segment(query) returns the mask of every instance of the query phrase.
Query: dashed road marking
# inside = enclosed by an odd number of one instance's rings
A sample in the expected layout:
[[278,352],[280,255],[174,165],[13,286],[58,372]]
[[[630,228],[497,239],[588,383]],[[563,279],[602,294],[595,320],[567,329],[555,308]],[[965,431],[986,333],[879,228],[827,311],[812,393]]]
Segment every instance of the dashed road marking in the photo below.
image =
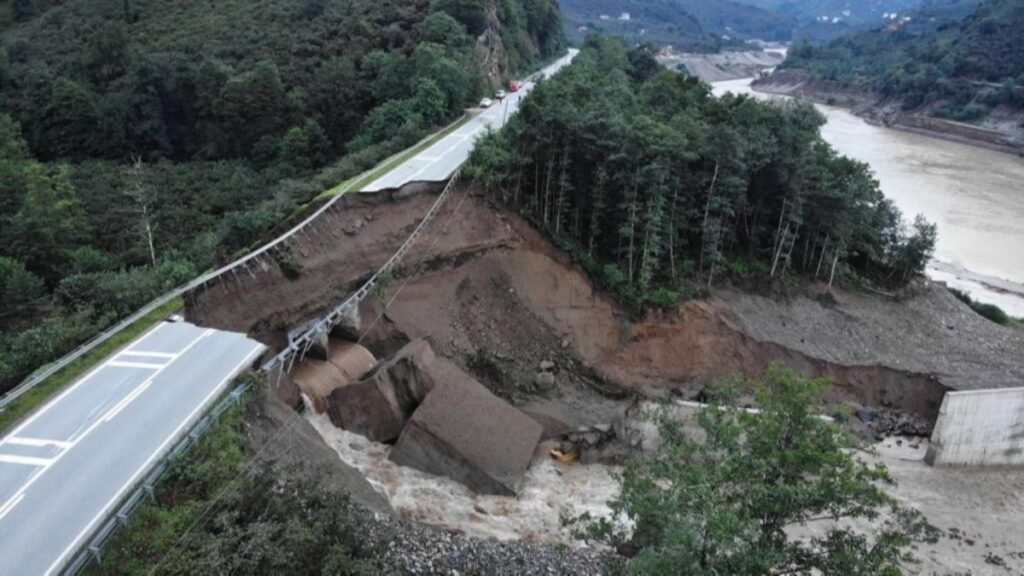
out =
[[47,467],[55,460],[51,459],[33,457],[21,456],[6,454],[0,454],[0,463],[7,463],[32,466],[41,467]]
[[167,366],[166,364],[157,364],[136,362],[112,361],[107,365],[111,367],[126,368],[138,368],[145,369],[160,370]]
[[163,357],[172,359],[176,358],[179,354],[163,352],[135,351],[137,350],[128,350],[120,353],[120,355],[137,356]]
[[39,447],[52,446],[63,449],[66,449],[70,447],[71,443],[64,441],[45,439],[41,439],[21,437],[10,437],[3,440],[3,444],[12,444]]

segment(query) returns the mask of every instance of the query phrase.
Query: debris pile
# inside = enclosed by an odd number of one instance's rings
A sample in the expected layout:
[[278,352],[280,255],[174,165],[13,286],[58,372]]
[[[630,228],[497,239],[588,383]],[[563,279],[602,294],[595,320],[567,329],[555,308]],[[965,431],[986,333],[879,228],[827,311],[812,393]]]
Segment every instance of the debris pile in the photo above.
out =
[[481,494],[515,495],[542,435],[543,427],[529,416],[494,395],[472,377],[450,362],[435,355],[429,343],[419,338],[405,346],[389,360],[380,362],[358,380],[335,388],[326,403],[326,410],[335,426],[365,436],[375,442],[397,442],[389,457],[398,464],[454,479]]

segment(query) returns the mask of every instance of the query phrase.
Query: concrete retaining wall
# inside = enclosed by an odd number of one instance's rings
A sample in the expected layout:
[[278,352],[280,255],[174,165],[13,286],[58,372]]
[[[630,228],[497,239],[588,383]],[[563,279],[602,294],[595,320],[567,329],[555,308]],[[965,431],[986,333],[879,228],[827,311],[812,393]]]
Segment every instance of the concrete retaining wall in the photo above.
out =
[[933,433],[926,461],[933,465],[1024,465],[1024,388],[1000,389],[950,392],[945,395]]

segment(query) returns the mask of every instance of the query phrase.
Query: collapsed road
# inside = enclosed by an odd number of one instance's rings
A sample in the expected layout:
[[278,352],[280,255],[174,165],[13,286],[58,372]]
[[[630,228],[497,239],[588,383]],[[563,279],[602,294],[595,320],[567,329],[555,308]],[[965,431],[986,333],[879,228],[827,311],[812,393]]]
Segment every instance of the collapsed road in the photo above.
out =
[[[153,465],[174,445],[226,390],[233,377],[253,363],[266,347],[237,333],[197,327],[183,322],[166,322],[135,340],[34,413],[0,442],[0,559],[16,574],[57,574]],[[366,187],[363,192],[374,192],[414,182],[444,181],[467,159],[478,134],[501,126],[516,110],[521,99],[534,85],[528,81],[518,94],[476,116],[453,132]],[[551,75],[573,60],[575,50],[538,73],[541,78]]]

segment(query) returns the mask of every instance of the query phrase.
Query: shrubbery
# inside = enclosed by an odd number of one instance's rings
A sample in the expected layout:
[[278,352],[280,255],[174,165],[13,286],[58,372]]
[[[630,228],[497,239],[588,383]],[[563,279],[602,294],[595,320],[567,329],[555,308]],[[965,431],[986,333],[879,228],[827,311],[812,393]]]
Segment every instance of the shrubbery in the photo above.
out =
[[[883,490],[894,483],[884,466],[867,464],[853,451],[856,445],[845,431],[819,417],[821,397],[829,382],[800,375],[775,363],[761,377],[742,388],[754,390],[759,412],[750,412],[739,406],[737,386],[717,386],[710,406],[696,414],[696,427],[685,426],[667,406],[654,414],[662,442],[658,448],[629,462],[621,475],[622,493],[610,503],[611,515],[599,519],[586,514],[572,520],[581,538],[599,540],[633,556],[623,571],[643,576],[801,574],[896,575],[913,560],[909,553],[918,542],[935,542],[940,532],[916,511],[905,507]],[[791,531],[812,521],[825,529],[808,537],[796,539]],[[855,529],[858,520],[872,524],[871,532]]]
[[[477,38],[466,30],[481,27],[480,17],[494,15],[514,73],[556,54],[564,45],[558,8],[551,0],[352,0],[228,0],[217,3],[215,19],[207,5],[188,2],[111,2],[32,0],[10,4],[10,19],[0,19],[0,301],[0,393],[31,371],[160,293],[247,250],[319,194],[360,173],[458,116],[487,87],[476,56]],[[300,272],[291,262],[283,263],[288,275]],[[32,344],[46,333],[46,346]]]

